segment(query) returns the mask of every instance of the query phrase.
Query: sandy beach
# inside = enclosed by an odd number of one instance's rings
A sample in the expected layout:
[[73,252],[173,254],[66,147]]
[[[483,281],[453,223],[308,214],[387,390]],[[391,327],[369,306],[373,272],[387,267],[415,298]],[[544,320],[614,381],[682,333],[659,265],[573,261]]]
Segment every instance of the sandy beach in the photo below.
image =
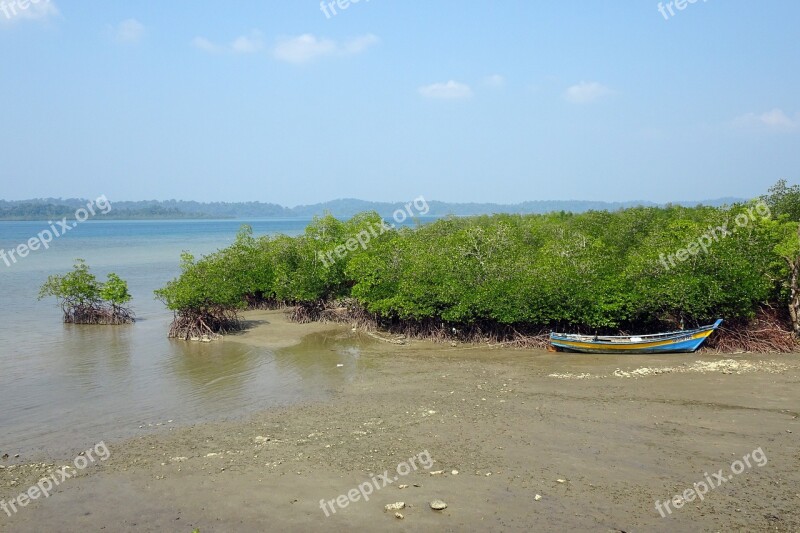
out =
[[[360,346],[354,379],[342,385],[329,400],[264,410],[246,419],[166,429],[124,441],[105,441],[111,455],[62,482],[47,498],[40,497],[10,514],[0,511],[0,531],[201,531],[345,531],[355,529],[417,531],[800,531],[800,358],[796,355],[740,355],[589,356],[472,345],[382,342],[341,324],[288,324],[281,311],[247,312],[253,328],[223,341],[294,350],[349,338]],[[71,449],[56,457],[10,457],[0,462],[0,499],[7,502],[77,456],[81,449]],[[720,469],[726,480],[690,502],[679,499],[662,516],[655,506],[705,482],[712,485]],[[444,510],[433,510],[429,504],[436,499],[447,503]],[[386,511],[386,504],[405,503],[400,511]],[[367,501],[358,486],[372,485]],[[433,462],[406,462],[423,454]],[[389,479],[376,484],[372,480],[388,471]]]

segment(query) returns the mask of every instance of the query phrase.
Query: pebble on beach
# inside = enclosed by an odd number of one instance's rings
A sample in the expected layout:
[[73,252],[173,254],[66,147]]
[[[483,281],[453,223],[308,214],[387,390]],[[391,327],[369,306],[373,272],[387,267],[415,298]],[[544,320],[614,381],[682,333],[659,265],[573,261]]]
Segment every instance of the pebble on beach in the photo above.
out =
[[443,501],[441,500],[434,500],[430,502],[430,507],[435,510],[443,510],[447,508],[447,504]]

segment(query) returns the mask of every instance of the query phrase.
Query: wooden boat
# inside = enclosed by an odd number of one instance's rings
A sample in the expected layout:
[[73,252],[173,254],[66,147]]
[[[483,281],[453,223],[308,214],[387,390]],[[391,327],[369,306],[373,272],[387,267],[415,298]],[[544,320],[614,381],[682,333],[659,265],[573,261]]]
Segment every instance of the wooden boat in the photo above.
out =
[[657,334],[633,336],[608,336],[550,333],[550,343],[558,351],[563,351],[583,353],[688,353],[696,351],[710,334],[719,327],[723,320],[719,318],[714,324],[690,330],[683,330]]

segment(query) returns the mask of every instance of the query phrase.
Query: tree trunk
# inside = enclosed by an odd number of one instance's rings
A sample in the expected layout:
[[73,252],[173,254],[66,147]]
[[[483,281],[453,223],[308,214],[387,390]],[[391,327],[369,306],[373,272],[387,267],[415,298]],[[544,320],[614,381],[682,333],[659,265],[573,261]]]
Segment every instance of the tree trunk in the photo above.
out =
[[790,290],[789,312],[791,317],[793,333],[800,338],[800,287],[798,287],[798,276],[800,273],[800,266],[796,260],[791,267]]
[[[789,262],[790,272],[790,292],[789,311],[792,323],[792,328],[795,336],[800,337],[800,255],[793,257]],[[798,238],[800,241],[800,224],[798,227]]]

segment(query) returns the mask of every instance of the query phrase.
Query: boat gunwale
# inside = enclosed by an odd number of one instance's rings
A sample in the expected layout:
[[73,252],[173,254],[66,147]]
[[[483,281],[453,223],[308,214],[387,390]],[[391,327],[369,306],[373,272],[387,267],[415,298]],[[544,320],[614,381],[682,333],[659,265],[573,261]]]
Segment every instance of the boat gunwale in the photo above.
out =
[[[702,327],[689,330],[682,330],[664,333],[643,335],[605,336],[599,336],[575,334],[563,334],[555,332],[550,332],[550,339],[571,342],[582,342],[601,345],[620,344],[626,344],[631,345],[644,344],[695,335],[703,332],[716,330],[723,320],[719,318],[715,323]],[[631,338],[636,338],[641,339],[635,341]]]

